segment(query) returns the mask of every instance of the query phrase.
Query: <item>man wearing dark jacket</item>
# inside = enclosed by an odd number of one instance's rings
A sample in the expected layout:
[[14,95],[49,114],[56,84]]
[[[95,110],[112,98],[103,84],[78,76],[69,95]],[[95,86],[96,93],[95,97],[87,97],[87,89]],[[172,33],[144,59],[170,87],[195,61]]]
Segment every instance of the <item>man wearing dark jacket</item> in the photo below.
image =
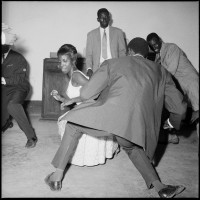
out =
[[2,132],[6,131],[8,127],[12,126],[12,124],[10,116],[14,118],[18,124],[20,128],[25,134],[28,140],[26,144],[26,148],[34,148],[37,142],[37,138],[33,129],[30,124],[28,119],[25,113],[23,106],[24,101],[28,94],[30,89],[30,85],[27,79],[27,62],[23,56],[19,53],[11,49],[11,45],[4,44],[2,47],[2,58],[1,81],[2,94],[1,111],[2,109],[1,116],[1,126]]
[[[45,183],[49,186],[51,190],[56,191],[61,190],[62,186],[63,173],[70,159],[76,150],[79,138],[85,133],[91,135],[98,136],[113,135],[116,139],[119,145],[124,149],[128,156],[140,173],[144,179],[148,188],[154,187],[160,197],[165,198],[170,198],[182,192],[186,188],[181,185],[174,186],[163,184],[159,178],[154,168],[151,163],[153,159],[157,145],[159,134],[163,104],[168,102],[170,110],[174,116],[174,123],[178,128],[187,108],[183,102],[183,95],[177,90],[170,74],[167,70],[146,58],[148,53],[148,44],[143,38],[134,38],[128,46],[130,49],[130,56],[119,58],[110,59],[103,62],[101,66],[92,76],[89,82],[84,85],[80,91],[80,98],[83,102],[70,111],[65,117],[67,123],[60,147],[58,149],[52,161],[52,165],[56,168],[56,171],[48,175],[45,179]],[[63,102],[63,106],[67,106],[78,101],[77,97]],[[95,98],[99,95],[96,101],[87,101]]]

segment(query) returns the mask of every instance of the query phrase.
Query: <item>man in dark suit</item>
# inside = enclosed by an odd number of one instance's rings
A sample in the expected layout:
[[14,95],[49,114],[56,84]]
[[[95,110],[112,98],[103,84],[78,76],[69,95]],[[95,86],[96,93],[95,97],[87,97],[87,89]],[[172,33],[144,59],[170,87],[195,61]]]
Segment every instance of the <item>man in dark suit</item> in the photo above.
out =
[[2,44],[2,56],[1,83],[1,87],[2,91],[1,95],[1,126],[2,132],[6,131],[8,127],[12,126],[12,123],[10,119],[10,116],[14,118],[18,124],[20,128],[25,134],[27,138],[26,148],[32,148],[36,146],[37,140],[36,134],[31,126],[29,121],[24,110],[23,105],[24,101],[28,94],[30,89],[29,83],[27,79],[27,62],[23,56],[17,52],[11,49],[11,44]]
[[[164,102],[171,104],[171,110],[176,118],[176,124],[178,127],[186,111],[186,106],[183,102],[183,96],[176,88],[171,76],[169,72],[162,67],[146,58],[148,51],[148,44],[143,38],[134,38],[128,46],[131,50],[130,55],[122,58],[116,58],[105,61],[98,70],[94,73],[89,82],[84,85],[80,92],[80,98],[83,102],[78,106],[71,110],[66,117],[67,123],[64,135],[60,146],[51,164],[57,169],[54,173],[49,174],[45,179],[46,184],[54,191],[60,190],[62,186],[61,181],[63,177],[63,173],[69,160],[74,153],[79,139],[83,133],[98,136],[113,135],[116,139],[118,143],[125,151],[146,182],[148,188],[154,187],[160,197],[168,198],[173,197],[184,190],[184,186],[178,186],[166,185],[161,182],[151,162],[152,162],[157,145],[159,134],[161,119],[161,115]],[[75,102],[78,98],[63,102],[63,105],[68,105]],[[95,102],[87,101],[97,96],[95,95],[99,95]]]
[[[105,8],[102,8],[98,10],[97,15],[97,20],[100,24],[100,27],[95,29],[91,31],[87,34],[86,55],[86,66],[87,74],[90,78],[92,74],[92,73],[96,71],[99,67],[101,63],[105,60],[112,58],[116,58],[121,57],[126,55],[126,48],[125,39],[123,33],[119,28],[113,27],[109,25],[110,19],[110,15],[109,11]],[[104,53],[104,44],[106,45],[105,48],[105,56]],[[104,40],[104,33],[105,31],[105,36],[106,40]]]

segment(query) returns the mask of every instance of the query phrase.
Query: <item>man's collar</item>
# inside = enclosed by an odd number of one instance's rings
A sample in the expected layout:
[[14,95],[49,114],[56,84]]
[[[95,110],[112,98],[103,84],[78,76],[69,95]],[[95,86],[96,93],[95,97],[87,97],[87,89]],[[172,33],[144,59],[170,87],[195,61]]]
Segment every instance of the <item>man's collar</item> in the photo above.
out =
[[9,53],[11,49],[10,47],[7,53],[4,53],[4,60],[6,58]]
[[104,31],[104,30],[108,31],[109,29],[109,24],[105,29],[100,26],[100,30]]

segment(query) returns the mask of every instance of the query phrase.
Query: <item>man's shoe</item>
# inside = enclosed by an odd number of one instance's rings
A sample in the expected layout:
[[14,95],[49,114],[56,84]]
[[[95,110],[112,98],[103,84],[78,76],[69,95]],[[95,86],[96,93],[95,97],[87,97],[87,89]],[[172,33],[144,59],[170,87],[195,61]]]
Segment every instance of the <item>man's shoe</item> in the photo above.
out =
[[168,136],[168,143],[177,144],[179,143],[179,137],[174,133],[170,133],[169,131]]
[[177,135],[178,131],[176,129],[172,128],[169,129],[161,130],[158,143],[163,144],[167,144],[171,143],[174,144],[178,144],[179,142],[179,137]]
[[60,191],[62,187],[62,185],[61,181],[51,181],[50,179],[51,175],[55,172],[53,172],[47,176],[44,180],[47,185],[49,186],[52,191]]
[[28,140],[25,147],[28,148],[34,148],[35,147],[38,140],[37,138],[31,138],[33,139],[28,139]]
[[11,120],[7,120],[6,124],[4,125],[2,129],[2,133],[4,133],[8,128],[12,128],[13,126],[13,122]]
[[185,188],[186,187],[179,185],[181,186],[177,186],[167,185],[167,187],[160,190],[158,193],[161,198],[172,198],[176,195],[182,192]]

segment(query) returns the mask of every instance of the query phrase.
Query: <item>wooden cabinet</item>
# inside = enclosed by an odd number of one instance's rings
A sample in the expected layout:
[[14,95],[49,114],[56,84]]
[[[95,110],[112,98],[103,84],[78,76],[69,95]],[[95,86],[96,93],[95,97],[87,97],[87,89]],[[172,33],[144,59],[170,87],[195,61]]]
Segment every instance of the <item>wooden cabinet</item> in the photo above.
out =
[[66,75],[64,75],[60,69],[58,67],[58,59],[54,58],[46,58],[44,59],[43,72],[43,79],[42,98],[42,110],[41,115],[42,119],[46,119],[57,120],[59,116],[68,110],[69,110],[67,107],[65,111],[60,110],[60,102],[56,101],[50,94],[52,90],[56,90],[61,94],[63,94],[66,90],[69,81]]
[[[60,116],[64,113],[72,108],[73,107],[65,107],[65,110],[60,110],[60,102],[56,101],[50,94],[52,90],[56,90],[62,95],[65,93],[68,86],[69,79],[68,79],[67,75],[63,74],[61,70],[58,67],[58,59],[56,58],[46,58],[44,59],[43,72],[43,78],[42,99],[42,108],[41,115],[42,119],[57,120],[59,116]],[[77,59],[77,68],[82,71],[84,71],[85,65],[85,59],[81,57]]]

